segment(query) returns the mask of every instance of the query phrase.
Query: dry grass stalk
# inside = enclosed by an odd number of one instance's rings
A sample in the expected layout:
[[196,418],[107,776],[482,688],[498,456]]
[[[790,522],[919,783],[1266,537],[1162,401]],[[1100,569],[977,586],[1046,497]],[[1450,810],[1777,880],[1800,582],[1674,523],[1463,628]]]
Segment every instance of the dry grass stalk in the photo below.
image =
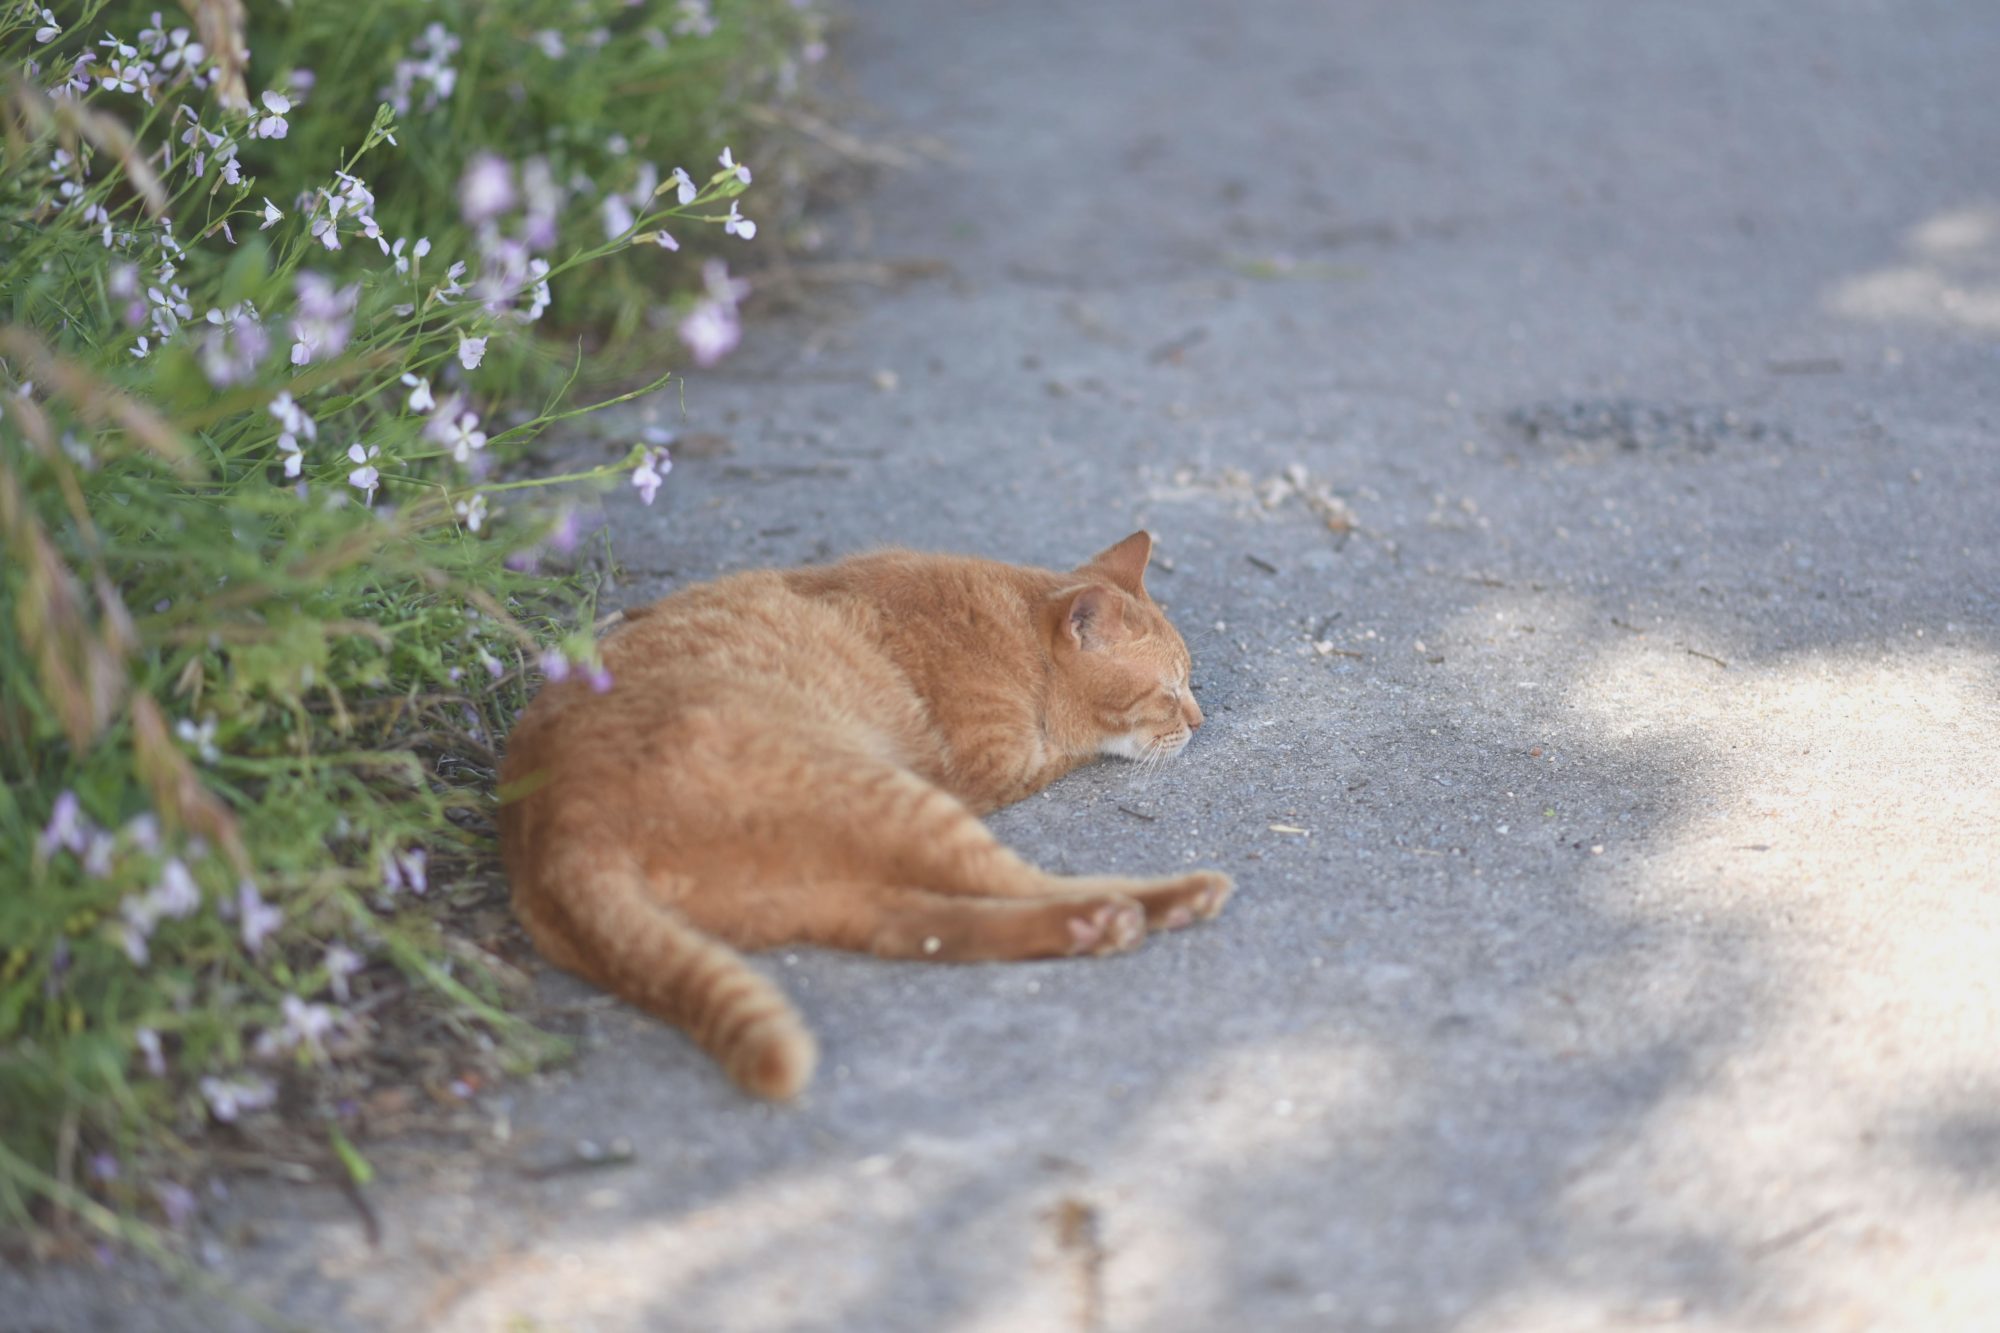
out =
[[10,151],[26,149],[26,140],[53,131],[67,148],[74,150],[79,140],[86,140],[117,159],[125,178],[155,219],[165,215],[168,194],[126,124],[110,114],[74,99],[55,100],[29,82],[12,82],[7,100],[12,110],[7,129]]
[[149,695],[139,694],[133,697],[131,712],[134,754],[139,775],[151,794],[155,809],[169,829],[182,829],[205,838],[222,849],[239,875],[248,876],[252,868],[232,812],[207,788],[171,735],[157,703]]
[[54,352],[35,333],[19,325],[0,326],[0,353],[18,362],[24,377],[62,396],[93,426],[115,425],[186,477],[200,474],[199,463],[180,433],[151,407],[95,378],[73,361]]
[[250,108],[246,76],[250,54],[245,36],[246,14],[241,0],[181,0],[182,7],[194,21],[201,42],[215,61],[215,91],[224,105],[242,109]]
[[28,511],[14,470],[0,466],[0,533],[4,533],[10,557],[24,573],[16,606],[16,624],[35,663],[41,689],[73,745],[82,746],[95,739],[111,721],[126,691],[125,644],[119,640],[119,630],[130,622],[121,620],[106,636],[93,633],[86,618],[84,591],[35,516]]

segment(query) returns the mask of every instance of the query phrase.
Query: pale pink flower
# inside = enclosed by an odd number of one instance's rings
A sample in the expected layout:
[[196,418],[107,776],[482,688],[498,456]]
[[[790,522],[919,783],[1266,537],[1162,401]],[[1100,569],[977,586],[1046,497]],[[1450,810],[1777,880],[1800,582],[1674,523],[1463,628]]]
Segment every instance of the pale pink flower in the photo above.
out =
[[253,954],[259,952],[265,939],[284,923],[283,910],[265,903],[252,880],[244,879],[238,885],[237,906],[241,935],[245,945]]
[[[242,1112],[269,1108],[276,1101],[276,1090],[269,1081],[257,1076],[246,1075],[228,1079],[205,1077],[200,1081],[200,1089],[215,1118],[226,1123],[234,1122]],[[193,1208],[190,1199],[189,1212]]]
[[653,502],[666,474],[671,471],[672,461],[665,448],[652,448],[647,450],[631,477],[632,484],[639,492],[643,503],[650,506]]
[[493,152],[482,152],[475,155],[468,164],[459,184],[459,197],[462,216],[469,225],[476,226],[498,216],[513,207],[516,197],[512,166],[503,158]]
[[737,345],[741,336],[740,320],[734,307],[714,300],[704,300],[697,303],[683,318],[678,327],[679,336],[699,367],[708,367],[717,363]]
[[60,793],[53,804],[50,817],[41,834],[37,844],[38,854],[45,859],[59,848],[81,853],[92,824],[83,814],[79,800],[73,791],[67,789]]
[[372,461],[380,455],[379,446],[364,446],[358,442],[350,445],[347,454],[349,459],[359,465],[348,474],[349,484],[365,492],[370,506],[380,481],[379,471]]
[[349,999],[348,979],[363,968],[364,960],[359,954],[341,944],[335,943],[327,947],[324,957],[324,964],[329,976],[329,986],[338,1000],[344,1003]]
[[144,1061],[148,1073],[154,1077],[162,1077],[167,1073],[159,1036],[153,1029],[141,1027],[135,1031],[134,1039]]
[[285,138],[288,133],[288,123],[285,118],[292,108],[290,100],[282,94],[267,90],[261,94],[260,99],[267,112],[256,120],[251,129],[252,138]]
[[606,239],[615,239],[630,230],[636,224],[636,216],[632,207],[622,195],[610,194],[602,201],[601,210]]

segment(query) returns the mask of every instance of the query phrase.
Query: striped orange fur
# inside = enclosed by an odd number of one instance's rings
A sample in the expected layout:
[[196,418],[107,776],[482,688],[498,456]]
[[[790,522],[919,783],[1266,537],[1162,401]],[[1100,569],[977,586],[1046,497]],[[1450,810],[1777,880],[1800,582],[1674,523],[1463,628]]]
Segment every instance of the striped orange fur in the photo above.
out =
[[1022,798],[1100,755],[1152,760],[1179,754],[1203,719],[1190,691],[1188,650],[1143,585],[1153,541],[1140,531],[1069,573],[893,549],[818,568],[743,573],[680,591],[627,617],[601,645],[615,686],[601,695],[577,679],[546,685],[518,722],[502,771],[501,843],[517,913],[548,960],[685,1029],[749,1093],[788,1099],[810,1082],[817,1046],[791,1001],[737,952],[796,942],[930,960],[996,960],[1107,953],[1134,947],[1146,932],[1213,917],[1233,888],[1227,875],[1207,870],[1156,879],[1050,876],[994,840],[977,815]]

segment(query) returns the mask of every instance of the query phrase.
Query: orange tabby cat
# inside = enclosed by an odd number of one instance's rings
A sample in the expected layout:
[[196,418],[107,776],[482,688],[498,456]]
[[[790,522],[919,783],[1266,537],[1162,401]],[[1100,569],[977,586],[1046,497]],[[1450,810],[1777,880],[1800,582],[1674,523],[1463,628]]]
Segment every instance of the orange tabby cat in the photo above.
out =
[[976,815],[1023,798],[1098,755],[1151,759],[1177,755],[1203,720],[1190,691],[1188,650],[1142,584],[1153,541],[1140,531],[1069,574],[952,556],[886,550],[826,567],[743,573],[686,589],[630,615],[601,645],[615,687],[601,694],[577,679],[547,685],[519,720],[502,772],[501,842],[516,911],[546,958],[686,1030],[750,1093],[790,1098],[811,1079],[817,1047],[789,1000],[735,952],[801,942],[907,959],[992,960],[1107,953],[1135,947],[1148,927],[1173,928],[1215,915],[1232,890],[1230,878],[1210,870],[1157,879],[1049,876],[1002,847]]

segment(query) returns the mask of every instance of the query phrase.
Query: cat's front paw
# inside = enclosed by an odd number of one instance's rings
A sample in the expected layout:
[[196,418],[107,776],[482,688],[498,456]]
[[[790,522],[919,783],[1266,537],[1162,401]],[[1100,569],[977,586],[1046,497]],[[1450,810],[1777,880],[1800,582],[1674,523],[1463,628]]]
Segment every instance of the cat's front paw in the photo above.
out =
[[1113,900],[1094,905],[1069,918],[1067,923],[1071,941],[1069,952],[1073,955],[1101,955],[1129,950],[1143,940],[1146,928],[1145,912],[1138,903],[1127,900]]

